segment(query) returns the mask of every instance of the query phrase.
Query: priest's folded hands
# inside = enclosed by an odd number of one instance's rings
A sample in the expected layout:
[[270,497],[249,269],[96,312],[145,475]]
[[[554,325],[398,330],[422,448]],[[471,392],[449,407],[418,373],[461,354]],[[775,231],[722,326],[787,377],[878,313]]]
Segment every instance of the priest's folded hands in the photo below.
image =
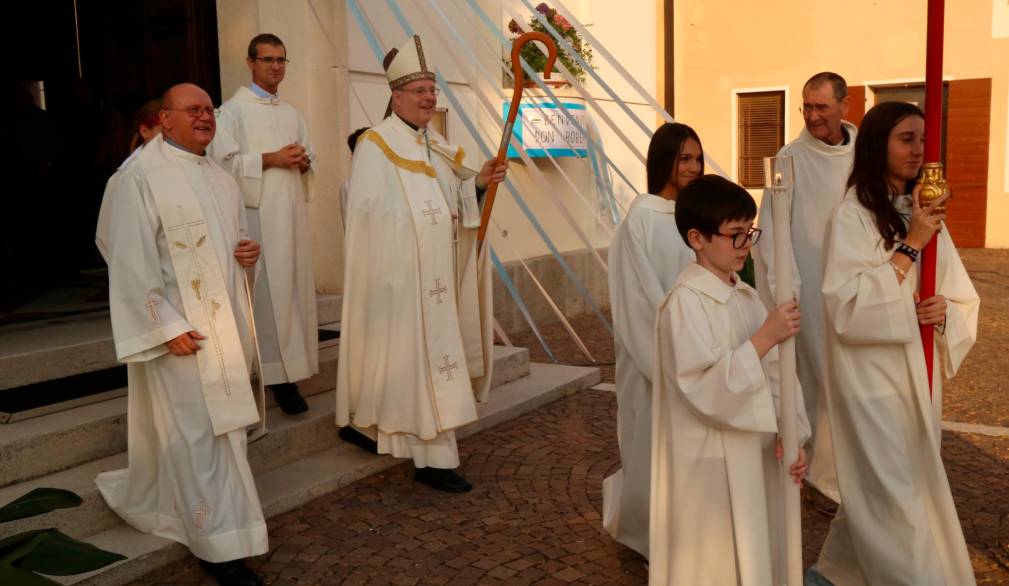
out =
[[262,156],[262,164],[264,169],[276,167],[283,168],[298,168],[301,173],[307,172],[311,164],[311,160],[305,148],[297,143],[292,143],[275,152],[265,153]]
[[234,252],[234,256],[240,265],[247,268],[255,265],[260,255],[260,246],[257,241],[248,239],[243,239],[238,244]]

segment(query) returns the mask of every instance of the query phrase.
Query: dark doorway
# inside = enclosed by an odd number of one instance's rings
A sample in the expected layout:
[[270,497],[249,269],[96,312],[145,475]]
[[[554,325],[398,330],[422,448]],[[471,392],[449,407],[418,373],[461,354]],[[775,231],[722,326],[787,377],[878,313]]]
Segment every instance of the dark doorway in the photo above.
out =
[[[129,154],[135,112],[145,101],[157,97],[170,85],[191,80],[207,90],[216,104],[220,101],[215,0],[44,0],[10,5],[8,22],[12,42],[7,43],[13,76],[1,86],[4,109],[12,118],[0,131],[0,147],[14,183],[5,187],[6,211],[0,218],[0,264],[6,271],[5,287],[0,288],[0,324],[46,318],[64,312],[92,311],[101,305],[104,282],[104,265],[93,244],[97,215],[106,180]],[[32,307],[33,302],[57,290],[84,287],[80,295],[59,294],[59,303]]]

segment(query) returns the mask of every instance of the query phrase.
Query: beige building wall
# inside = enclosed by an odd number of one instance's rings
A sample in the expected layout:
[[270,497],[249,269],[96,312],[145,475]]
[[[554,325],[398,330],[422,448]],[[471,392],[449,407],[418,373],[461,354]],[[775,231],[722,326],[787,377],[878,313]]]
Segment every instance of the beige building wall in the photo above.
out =
[[[350,156],[345,137],[356,128],[380,122],[390,96],[384,74],[345,0],[217,0],[222,96],[226,99],[251,80],[244,60],[248,41],[259,32],[272,32],[285,41],[291,62],[279,93],[305,116],[317,154],[314,198],[310,205],[317,283],[322,292],[341,291],[343,234],[340,221],[339,186],[349,175]],[[501,120],[483,105],[481,94],[498,115],[513,91],[503,86],[500,64],[504,53],[496,37],[485,27],[464,0],[433,0],[450,21],[447,25],[428,0],[397,3],[423,40],[429,62],[436,65],[450,84],[486,146],[495,152],[502,132]],[[587,282],[606,277],[602,260],[615,227],[605,210],[588,159],[558,158],[559,169],[546,159],[533,160],[547,182],[544,190],[522,160],[512,160],[510,174],[525,201],[559,252],[566,255],[582,253],[593,267],[589,271],[576,270],[594,292],[598,287]],[[662,29],[655,21],[662,3],[649,0],[617,3],[606,0],[567,0],[565,4],[646,89],[656,94],[660,80]],[[644,155],[657,117],[652,110],[597,54],[598,71],[646,127],[640,129],[590,77],[585,90],[617,124],[624,139],[590,106],[602,146],[625,177],[609,171],[614,191],[623,209],[645,185]],[[493,216],[508,238],[505,242],[494,227],[490,236],[499,240],[495,247],[503,262],[549,255],[550,251],[509,191],[500,189]],[[407,36],[384,1],[360,0],[366,17],[377,32],[383,50],[402,45]],[[464,127],[461,116],[442,93],[438,106],[447,108],[448,139],[461,146],[479,163],[486,160],[477,141]],[[509,19],[516,16],[524,25],[531,17],[520,0],[479,0],[480,7],[504,30]],[[558,90],[558,95],[573,101],[586,102],[574,89]],[[469,58],[474,54],[480,67]]]
[[[800,112],[802,82],[820,70],[832,70],[844,76],[850,85],[867,85],[867,109],[873,105],[872,86],[924,80],[926,16],[925,3],[917,0],[854,0],[842,4],[825,0],[783,0],[775,3],[720,0],[677,0],[675,18],[675,98],[677,119],[696,128],[707,152],[731,174],[735,166],[735,92],[769,89],[786,89],[786,141],[795,138],[803,124]],[[1007,141],[1009,130],[1009,11],[1004,0],[960,0],[946,3],[944,73],[946,80],[992,78],[986,243],[987,247],[1009,247],[1009,231],[1002,228],[1009,219],[1009,187]]]
[[[435,0],[452,25],[448,26],[427,0],[398,3],[415,30],[421,36],[430,62],[436,65],[451,84],[485,145],[495,152],[501,136],[503,103],[511,99],[512,90],[502,85],[501,60],[506,56],[498,41],[463,0]],[[560,253],[589,249],[559,206],[563,205],[592,248],[608,246],[614,228],[601,205],[601,195],[595,188],[590,164],[587,159],[559,158],[557,168],[547,158],[533,161],[546,180],[547,190],[543,190],[523,161],[512,159],[510,173],[522,197]],[[655,26],[640,29],[632,23],[653,22],[656,6],[650,1],[632,2],[622,6],[607,0],[568,0],[565,4],[647,88],[656,91]],[[350,109],[351,129],[380,121],[389,96],[385,77],[357,24],[349,15],[346,22],[352,87]],[[503,261],[549,255],[549,249],[510,193],[501,187],[494,208],[494,220],[508,236],[494,247]],[[611,172],[615,195],[624,207],[644,185],[644,165],[591,107],[606,153],[622,171],[627,181]],[[585,87],[605,113],[619,123],[629,142],[644,155],[650,135],[633,125],[607,94],[590,78]],[[368,19],[377,31],[384,49],[401,45],[407,36],[384,2],[361,2]],[[487,159],[443,92],[438,106],[448,108],[448,140],[461,146],[479,163]],[[513,16],[524,25],[531,17],[520,0],[479,0],[479,4],[491,20],[503,29]],[[599,73],[623,97],[632,92],[598,56]],[[631,100],[630,107],[652,130],[655,114],[639,99]],[[557,95],[574,101],[585,102],[574,89],[558,90]],[[491,237],[501,239],[496,228],[490,229]],[[488,99],[490,110],[482,102],[477,93]],[[461,45],[451,29],[464,39]],[[479,67],[468,54],[477,57]]]

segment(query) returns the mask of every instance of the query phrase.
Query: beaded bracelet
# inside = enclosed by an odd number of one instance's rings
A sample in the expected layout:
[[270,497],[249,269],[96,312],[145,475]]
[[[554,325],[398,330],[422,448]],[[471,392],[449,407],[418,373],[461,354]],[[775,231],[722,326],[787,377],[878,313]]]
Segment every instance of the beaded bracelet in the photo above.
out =
[[902,269],[894,262],[891,260],[889,262],[896,272],[897,272],[903,281],[907,278],[907,272]]

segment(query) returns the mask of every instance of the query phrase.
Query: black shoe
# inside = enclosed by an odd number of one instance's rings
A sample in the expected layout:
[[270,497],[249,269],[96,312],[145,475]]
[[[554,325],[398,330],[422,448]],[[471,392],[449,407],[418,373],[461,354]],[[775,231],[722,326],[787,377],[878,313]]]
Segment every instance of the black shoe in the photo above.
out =
[[338,435],[342,440],[355,445],[368,452],[373,454],[377,454],[377,442],[373,440],[356,430],[352,426],[348,425],[343,427],[339,430]]
[[437,490],[452,493],[464,493],[472,490],[472,485],[463,477],[453,470],[449,469],[442,469],[436,468],[424,467],[415,469],[415,480]]
[[198,560],[202,569],[216,580],[222,586],[262,586],[264,581],[247,566],[243,560],[239,559],[220,563],[213,563],[202,560]]
[[297,384],[289,383],[273,385],[268,386],[273,392],[275,400],[285,414],[292,415],[302,414],[308,410],[308,404],[298,390]]

